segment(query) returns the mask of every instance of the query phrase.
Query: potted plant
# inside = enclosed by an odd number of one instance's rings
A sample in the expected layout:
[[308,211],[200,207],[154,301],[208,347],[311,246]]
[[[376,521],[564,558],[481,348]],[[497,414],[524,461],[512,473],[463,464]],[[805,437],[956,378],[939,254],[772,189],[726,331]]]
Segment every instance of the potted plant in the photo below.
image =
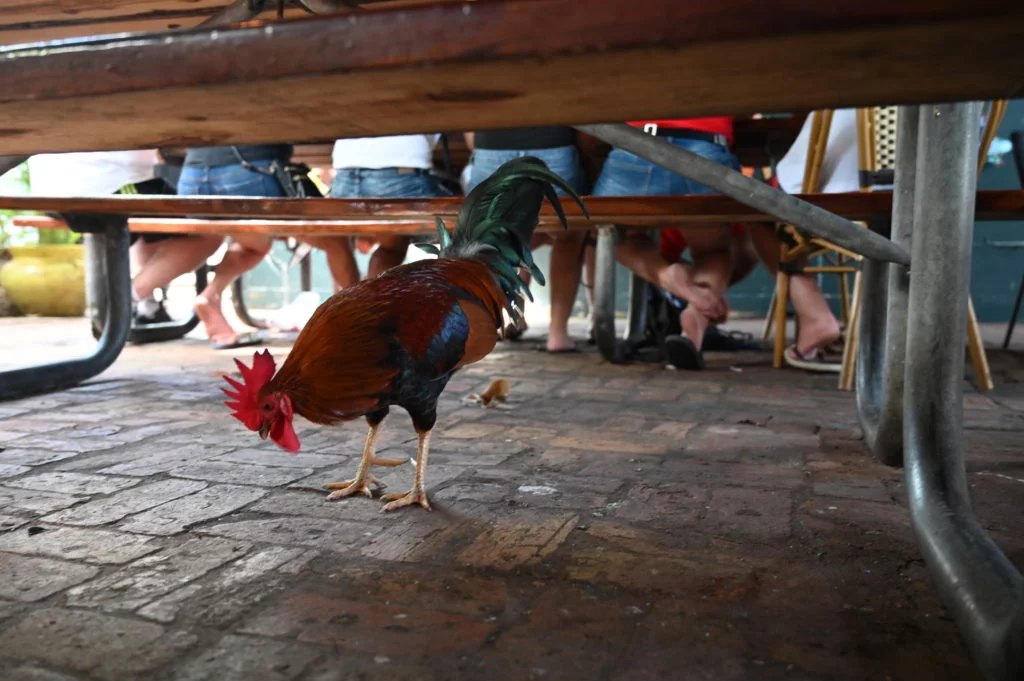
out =
[[[67,229],[19,230],[11,226],[11,218],[17,213],[4,210],[0,216],[0,247],[6,251],[8,261],[0,266],[0,287],[4,292],[4,297],[23,313],[47,316],[83,316],[85,308],[84,252],[79,235]],[[9,174],[14,180],[6,182],[7,186],[27,193],[29,186],[28,164],[24,164]]]

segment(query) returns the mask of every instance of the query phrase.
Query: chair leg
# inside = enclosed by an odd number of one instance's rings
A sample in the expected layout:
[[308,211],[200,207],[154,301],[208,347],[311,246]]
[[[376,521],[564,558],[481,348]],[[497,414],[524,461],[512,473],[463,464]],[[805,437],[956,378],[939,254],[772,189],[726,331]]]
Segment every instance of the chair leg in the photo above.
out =
[[853,390],[857,354],[860,340],[860,317],[862,305],[864,283],[862,278],[862,274],[859,270],[854,276],[853,295],[849,319],[846,328],[846,340],[844,347],[839,382],[839,389],[846,391]]
[[789,295],[789,275],[780,270],[777,275],[776,296],[774,312],[775,322],[775,339],[773,357],[773,368],[781,368],[783,364],[783,355],[786,345],[786,314]]
[[1012,313],[1008,325],[1005,337],[1002,346],[1003,349],[1008,349],[1019,313],[1024,295],[1024,276],[1022,276]]
[[[841,272],[838,274],[839,280],[841,317],[846,328],[849,329],[851,323],[850,314],[851,316],[850,294],[848,278],[846,272]],[[838,262],[840,266],[845,265],[846,257],[839,253]]]
[[967,338],[969,351],[979,390],[984,391],[989,391],[995,388],[989,365],[975,311],[972,298],[968,296]]
[[[768,307],[762,332],[762,340],[766,340],[771,337],[773,327],[775,312],[775,307],[777,303],[777,289],[773,289]],[[1022,287],[1024,287],[1024,281],[1022,281]]]

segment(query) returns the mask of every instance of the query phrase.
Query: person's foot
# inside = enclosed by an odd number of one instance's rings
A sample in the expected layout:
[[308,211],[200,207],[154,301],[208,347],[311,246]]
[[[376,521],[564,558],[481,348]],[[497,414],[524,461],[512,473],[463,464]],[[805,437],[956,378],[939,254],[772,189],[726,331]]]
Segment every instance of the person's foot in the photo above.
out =
[[704,288],[695,284],[688,268],[680,263],[673,263],[663,271],[660,277],[659,286],[670,293],[688,302],[690,306],[706,318],[718,319],[728,315],[728,311],[724,304],[723,300],[712,295]]
[[680,315],[680,323],[682,331],[682,336],[689,339],[693,344],[696,350],[700,350],[702,346],[704,337],[709,324],[707,317],[699,313],[693,305],[689,305]]
[[194,304],[195,311],[203,325],[210,342],[214,345],[229,346],[238,342],[238,336],[224,316],[221,307],[221,299],[219,295],[205,292],[196,297]]
[[577,350],[576,344],[568,334],[567,330],[557,330],[551,327],[546,343],[546,351],[553,353],[565,353]]
[[166,310],[162,302],[153,301],[156,306],[147,308],[141,305],[137,305],[134,313],[133,324],[137,326],[141,326],[171,322],[172,319]]
[[795,347],[799,356],[806,359],[815,359],[822,349],[832,344],[841,337],[841,331],[838,321],[830,315],[821,319],[809,320],[801,320]]

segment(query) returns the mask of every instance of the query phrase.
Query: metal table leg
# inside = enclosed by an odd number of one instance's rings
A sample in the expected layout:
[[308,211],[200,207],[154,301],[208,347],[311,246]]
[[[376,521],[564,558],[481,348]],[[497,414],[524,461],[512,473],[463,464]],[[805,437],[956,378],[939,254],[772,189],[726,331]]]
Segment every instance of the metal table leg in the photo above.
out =
[[130,275],[128,253],[129,238],[127,230],[122,224],[110,224],[100,233],[95,233],[89,245],[104,263],[103,269],[106,273],[106,298],[111,302],[108,319],[95,351],[88,357],[25,368],[10,370],[0,373],[0,400],[10,400],[37,394],[70,388],[102,372],[114,362],[122,350],[127,339],[131,317]]
[[249,326],[259,329],[268,329],[269,325],[267,321],[253,318],[247,308],[244,298],[244,290],[243,277],[239,276],[232,284],[232,301],[234,310],[240,321]]
[[914,218],[917,232],[913,241],[904,397],[905,472],[913,529],[929,570],[960,627],[975,660],[988,679],[1006,681],[1024,679],[1024,579],[975,520],[971,509],[963,455],[962,400],[967,305],[977,168],[979,104],[921,106]]
[[595,342],[604,358],[611,363],[627,363],[634,351],[642,342],[647,321],[647,282],[635,275],[630,279],[629,311],[625,338],[618,338],[615,328],[615,309],[617,228],[613,225],[599,225],[598,230],[595,261],[594,304],[594,334]]
[[[96,231],[114,226],[127,230],[127,217],[119,215],[103,215],[60,214],[59,218],[77,231],[83,233],[90,257],[86,258],[85,277],[86,281],[87,317],[90,321],[92,334],[97,340],[101,337],[107,320],[108,303],[106,282],[108,278],[107,266],[103,258],[90,245]],[[199,324],[198,316],[193,312],[190,318],[185,320],[131,327],[129,331],[128,342],[140,344],[180,339]],[[197,294],[205,288],[208,268],[204,265],[195,271]]]
[[[859,418],[867,444],[877,459],[890,466],[903,465],[903,389],[909,283],[906,267],[864,259],[862,267],[862,287],[858,355],[856,367],[856,395]],[[907,106],[900,109],[896,159],[898,164],[894,188],[891,238],[899,246],[910,250],[913,218],[919,125],[919,106]]]
[[[136,344],[142,344],[180,339],[196,327],[199,322],[198,316],[194,311],[189,318],[184,320],[138,326],[132,327],[129,334],[129,342]],[[197,294],[201,293],[207,286],[208,267],[204,265],[195,271],[195,290]]]

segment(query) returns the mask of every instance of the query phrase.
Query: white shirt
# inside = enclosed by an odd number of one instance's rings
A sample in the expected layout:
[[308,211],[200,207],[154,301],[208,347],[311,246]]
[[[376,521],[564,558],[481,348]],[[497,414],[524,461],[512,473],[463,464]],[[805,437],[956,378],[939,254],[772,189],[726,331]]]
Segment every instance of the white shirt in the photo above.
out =
[[155,148],[150,150],[101,152],[82,152],[59,154],[41,154],[30,157],[28,161],[30,177],[31,193],[35,195],[67,197],[83,197],[111,195],[125,185],[155,178],[153,167],[161,161]]
[[[838,193],[860,191],[859,164],[857,149],[856,109],[839,109],[834,111],[827,144],[821,167],[819,192],[824,193]],[[801,194],[811,129],[812,117],[808,116],[796,140],[787,153],[779,162],[776,169],[781,188],[789,194]]]
[[432,153],[440,135],[439,133],[342,139],[336,141],[332,155],[333,168],[364,168],[371,169],[394,168],[410,168],[429,169],[433,167]]

